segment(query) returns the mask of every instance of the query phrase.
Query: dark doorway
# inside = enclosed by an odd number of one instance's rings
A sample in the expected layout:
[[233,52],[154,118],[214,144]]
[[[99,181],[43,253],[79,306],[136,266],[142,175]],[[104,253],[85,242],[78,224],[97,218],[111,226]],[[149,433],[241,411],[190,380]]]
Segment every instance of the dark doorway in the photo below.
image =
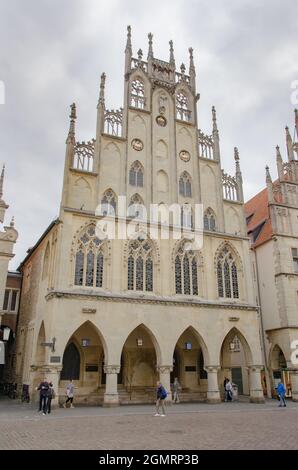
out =
[[63,380],[80,380],[80,355],[78,350],[74,343],[70,343],[66,348],[63,357],[63,366],[60,379]]
[[173,383],[174,383],[174,378],[177,377],[179,382],[180,382],[180,375],[179,358],[177,350],[175,349],[173,357],[173,370],[170,374],[170,382]]
[[238,389],[238,394],[242,395],[243,393],[243,386],[242,371],[241,367],[234,367],[231,369],[232,375],[232,383],[234,383],[237,385]]

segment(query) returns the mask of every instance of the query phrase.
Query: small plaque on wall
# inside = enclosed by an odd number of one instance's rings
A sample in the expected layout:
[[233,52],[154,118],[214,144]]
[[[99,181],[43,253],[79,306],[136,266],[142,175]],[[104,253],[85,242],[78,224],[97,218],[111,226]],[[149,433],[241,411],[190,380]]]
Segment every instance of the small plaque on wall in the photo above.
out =
[[61,356],[51,356],[50,358],[50,362],[53,363],[60,363],[61,361]]
[[86,364],[85,369],[86,372],[98,372],[98,365],[96,364]]
[[196,366],[185,366],[185,372],[196,372]]

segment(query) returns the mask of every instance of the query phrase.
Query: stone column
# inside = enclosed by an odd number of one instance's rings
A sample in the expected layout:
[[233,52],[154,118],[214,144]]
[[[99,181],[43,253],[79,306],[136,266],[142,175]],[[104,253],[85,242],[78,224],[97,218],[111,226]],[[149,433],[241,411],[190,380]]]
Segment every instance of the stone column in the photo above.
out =
[[264,397],[261,379],[261,371],[264,367],[260,365],[255,365],[257,366],[250,366],[249,368],[250,392],[250,402],[257,403],[263,403],[265,402]]
[[119,399],[117,387],[117,378],[118,374],[120,371],[120,366],[116,365],[107,365],[109,366],[104,366],[104,371],[106,374],[106,390],[105,390],[103,406],[105,407],[109,407],[118,406],[119,404]]
[[221,401],[220,393],[218,385],[218,371],[222,368],[219,366],[206,366],[205,369],[207,371],[208,375],[208,384],[207,399],[207,403],[216,404],[216,403],[220,403]]
[[291,387],[292,393],[292,401],[297,402],[298,402],[298,369],[291,369],[290,372]]
[[170,373],[173,369],[173,367],[168,365],[161,365],[163,366],[158,366],[157,369],[159,373],[159,379],[162,384],[167,391],[168,393],[166,400],[167,403],[170,404],[172,403],[172,397],[170,383]]

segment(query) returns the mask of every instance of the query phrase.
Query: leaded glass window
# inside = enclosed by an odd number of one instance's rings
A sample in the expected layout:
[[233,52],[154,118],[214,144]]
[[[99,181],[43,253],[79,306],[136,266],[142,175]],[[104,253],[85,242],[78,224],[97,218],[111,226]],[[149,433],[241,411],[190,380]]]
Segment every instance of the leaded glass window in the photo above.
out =
[[153,280],[154,276],[153,263],[153,249],[151,241],[147,239],[139,238],[138,239],[132,240],[129,244],[129,253],[127,265],[128,269],[128,290],[133,290],[146,291],[148,292],[153,291]]
[[89,251],[87,255],[86,277],[86,286],[93,286],[94,272],[94,253],[91,251]]
[[187,97],[184,92],[180,91],[176,96],[176,115],[177,119],[183,120],[186,121],[190,121],[191,113],[189,109],[188,101]]
[[185,172],[180,176],[179,183],[179,194],[185,197],[190,197],[192,196],[191,183],[191,179],[188,173],[186,172]]
[[197,255],[191,250],[186,250],[183,242],[179,248],[175,258],[175,290],[176,294],[195,295],[199,295],[198,280],[198,264]]
[[217,277],[218,293],[219,297],[234,298],[239,298],[239,286],[238,279],[237,266],[234,257],[229,248],[225,246],[220,253],[218,257],[217,264]]
[[134,80],[133,80],[131,84],[131,96],[130,105],[136,108],[143,109],[144,109],[145,105],[145,91],[144,84],[139,78]]
[[151,258],[147,258],[146,263],[146,291],[153,291],[153,263]]
[[130,169],[129,176],[129,184],[133,186],[142,187],[143,187],[143,167],[139,161],[135,161],[131,167]]
[[97,255],[96,275],[96,287],[102,287],[103,283],[103,264],[104,260],[102,252]]
[[176,256],[175,263],[175,277],[176,293],[178,294],[182,294],[182,287],[181,268],[181,261],[179,257],[180,256]]
[[107,215],[114,216],[116,213],[116,197],[114,193],[111,189],[108,189],[104,194],[101,201],[101,214],[103,215]]
[[77,250],[75,254],[75,264],[74,285],[93,287],[103,287],[104,260],[104,253],[106,245],[106,241],[99,239],[96,234],[95,225],[89,225],[81,234],[77,242]]
[[181,208],[181,227],[184,229],[189,229],[193,228],[193,216],[192,209],[190,205],[191,204],[183,204]]
[[215,216],[213,212],[210,208],[208,208],[205,213],[204,216],[204,229],[206,230],[215,231],[216,227],[215,220]]
[[137,217],[142,219],[144,216],[144,203],[141,197],[137,194],[136,194],[131,198],[128,210],[128,215],[131,217]]
[[83,251],[79,250],[76,254],[75,274],[75,285],[83,285],[83,280],[84,260],[84,255]]

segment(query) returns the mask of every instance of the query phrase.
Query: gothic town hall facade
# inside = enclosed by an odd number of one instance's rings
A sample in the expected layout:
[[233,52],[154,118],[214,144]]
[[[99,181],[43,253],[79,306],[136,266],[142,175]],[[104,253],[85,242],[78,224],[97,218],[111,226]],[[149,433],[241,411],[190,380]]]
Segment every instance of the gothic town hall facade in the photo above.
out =
[[[221,168],[220,144],[215,109],[210,110],[210,134],[202,132],[197,112],[196,76],[192,48],[189,49],[189,67],[176,68],[172,41],[168,62],[154,57],[152,34],[147,35],[149,40],[147,61],[140,49],[136,57],[132,57],[131,30],[128,26],[125,54],[124,103],[120,110],[108,110],[105,106],[105,74],[101,75],[95,139],[81,142],[76,140],[76,105],[71,106],[69,133],[67,137],[63,186],[59,218],[52,222],[22,263],[23,282],[19,318],[16,357],[16,375],[20,384],[28,384],[32,397],[36,386],[44,376],[53,382],[57,400],[63,401],[67,380],[74,379],[77,403],[111,405],[152,402],[156,381],[160,379],[168,390],[176,376],[182,386],[181,399],[187,401],[206,401],[216,404],[222,397],[224,376],[231,377],[238,386],[239,392],[249,396],[252,402],[263,402],[262,371],[263,365],[259,329],[258,310],[254,299],[248,240],[244,215],[242,181],[238,150],[234,149],[235,175],[229,176]],[[97,223],[103,216],[109,217],[110,207],[115,213],[116,231],[132,220],[139,220],[138,229],[146,227],[146,221],[136,208],[145,206],[148,215],[152,203],[160,205],[182,204],[182,218],[192,228],[195,205],[203,204],[203,243],[200,249],[185,250],[186,239],[173,237],[173,223],[169,227],[169,238],[161,237],[162,223],[155,224],[159,237],[144,236],[107,238],[98,236]],[[119,214],[119,196],[126,196],[128,216],[125,223]],[[99,202],[109,208],[103,213],[97,210]]]

